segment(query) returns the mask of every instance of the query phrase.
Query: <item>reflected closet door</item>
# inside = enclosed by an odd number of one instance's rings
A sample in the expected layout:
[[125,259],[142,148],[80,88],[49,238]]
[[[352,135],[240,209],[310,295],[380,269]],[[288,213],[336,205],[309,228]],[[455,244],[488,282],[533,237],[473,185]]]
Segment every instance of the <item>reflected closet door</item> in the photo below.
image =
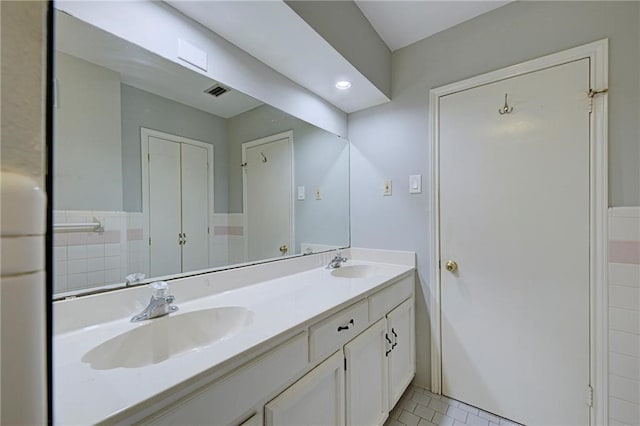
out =
[[172,274],[182,271],[181,248],[179,241],[181,230],[181,161],[180,144],[154,137],[149,137],[149,194],[150,268],[150,276],[154,277]]

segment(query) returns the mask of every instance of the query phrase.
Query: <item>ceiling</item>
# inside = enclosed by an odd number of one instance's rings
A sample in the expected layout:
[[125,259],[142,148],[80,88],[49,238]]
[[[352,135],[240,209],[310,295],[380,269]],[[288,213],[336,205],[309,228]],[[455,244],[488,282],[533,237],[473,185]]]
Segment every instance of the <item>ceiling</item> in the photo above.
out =
[[[293,81],[347,113],[354,112],[387,102],[389,98],[385,95],[299,16],[283,0],[225,1],[201,1],[165,0],[170,5],[205,26]],[[234,90],[217,99],[202,92],[216,82],[173,62],[158,57],[145,50],[92,27],[64,14],[57,13],[58,24],[56,45],[59,50],[119,72],[124,83],[194,107],[227,118],[256,107],[260,102]],[[356,4],[391,50],[396,50],[503,5],[510,1],[355,0]],[[340,80],[352,81],[352,87],[347,91],[336,90],[335,83]]]
[[[163,0],[179,11],[208,28],[296,83],[312,92],[345,112],[350,113],[388,102],[389,98],[314,30],[282,0],[225,1],[197,0]],[[355,0],[357,5],[387,45],[392,51],[410,44],[508,3],[510,1],[469,1],[447,0],[442,1],[420,0],[409,1],[399,0]],[[336,90],[335,83],[340,80],[348,80],[353,84],[348,91]]]
[[[390,101],[387,97],[299,16],[283,1],[264,0],[260,1],[210,1],[164,0],[173,7],[298,84],[313,92],[345,112],[349,113]],[[341,80],[348,80],[353,84],[348,91],[341,91],[335,87],[335,83]]]
[[514,0],[502,1],[461,1],[455,0],[441,1],[425,0],[419,1],[389,0],[385,1],[375,0],[354,0],[357,5],[389,48],[394,51],[451,27],[502,6]]

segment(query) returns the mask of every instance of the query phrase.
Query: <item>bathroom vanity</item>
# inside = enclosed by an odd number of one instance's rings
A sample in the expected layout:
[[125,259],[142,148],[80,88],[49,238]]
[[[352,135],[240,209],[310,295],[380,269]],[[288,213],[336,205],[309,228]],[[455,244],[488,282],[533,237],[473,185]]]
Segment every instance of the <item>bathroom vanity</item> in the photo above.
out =
[[334,253],[323,253],[167,281],[179,310],[167,316],[132,324],[129,319],[146,305],[151,291],[145,286],[56,302],[54,306],[54,423],[59,424],[135,423],[150,424],[280,425],[285,424],[382,424],[412,379],[415,371],[414,310],[415,257],[414,253],[358,249],[350,249],[343,252],[350,260],[337,269],[325,269]]

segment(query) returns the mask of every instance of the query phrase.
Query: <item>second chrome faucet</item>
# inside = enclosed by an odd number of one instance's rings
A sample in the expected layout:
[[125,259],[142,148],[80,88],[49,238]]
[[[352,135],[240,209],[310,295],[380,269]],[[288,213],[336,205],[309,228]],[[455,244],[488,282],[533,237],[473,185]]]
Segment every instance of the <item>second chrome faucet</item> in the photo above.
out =
[[349,260],[345,257],[343,257],[340,251],[337,251],[335,256],[329,263],[326,268],[329,269],[333,269],[338,268],[340,267],[342,263],[346,262]]
[[130,322],[137,322],[162,316],[178,310],[178,307],[172,304],[175,300],[174,296],[168,294],[168,284],[163,281],[158,282],[151,283],[152,295],[149,304],[142,312],[132,317]]

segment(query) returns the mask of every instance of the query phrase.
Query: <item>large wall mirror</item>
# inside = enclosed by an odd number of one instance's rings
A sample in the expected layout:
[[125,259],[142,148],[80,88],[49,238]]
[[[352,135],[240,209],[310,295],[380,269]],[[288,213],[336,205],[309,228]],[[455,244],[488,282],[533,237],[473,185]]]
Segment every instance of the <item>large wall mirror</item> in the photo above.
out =
[[300,120],[174,62],[168,60],[66,14],[56,10],[54,129],[54,291],[56,297],[124,286],[126,281],[144,282],[163,277],[349,246],[349,141]]

